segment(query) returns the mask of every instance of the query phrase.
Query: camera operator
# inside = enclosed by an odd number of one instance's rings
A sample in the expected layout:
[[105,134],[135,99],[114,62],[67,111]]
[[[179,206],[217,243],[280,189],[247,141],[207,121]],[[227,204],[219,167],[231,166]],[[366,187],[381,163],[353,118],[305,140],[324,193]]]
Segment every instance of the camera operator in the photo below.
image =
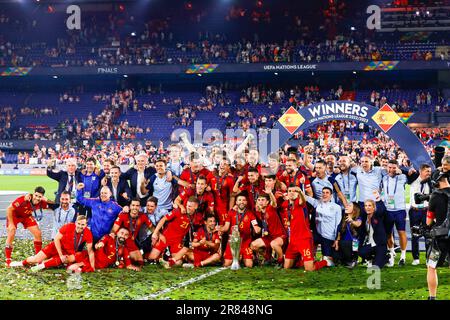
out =
[[435,150],[436,155],[435,156],[435,167],[438,169],[433,172],[432,176],[432,180],[436,181],[437,177],[442,173],[450,173],[450,156],[443,156],[442,151],[438,150],[438,148],[443,148],[441,147],[436,147]]
[[435,187],[439,189],[432,192],[430,199],[426,222],[427,226],[431,227],[430,234],[430,240],[431,244],[427,251],[427,280],[429,292],[429,300],[435,300],[437,291],[438,280],[436,268],[443,265],[443,264],[450,252],[450,242],[448,235],[448,230],[443,230],[447,235],[438,235],[438,231],[443,223],[448,221],[446,220],[448,216],[448,204],[450,192],[450,185],[448,181],[448,175],[445,173],[441,173],[437,178]]
[[[412,231],[415,227],[426,226],[426,215],[428,208],[428,204],[432,190],[432,186],[430,178],[431,176],[431,166],[427,164],[422,164],[420,167],[419,172],[407,177],[410,185],[410,194],[411,204],[409,212],[410,227]],[[412,265],[416,265],[420,264],[419,255],[419,239],[420,237],[412,235],[411,243],[413,260]]]

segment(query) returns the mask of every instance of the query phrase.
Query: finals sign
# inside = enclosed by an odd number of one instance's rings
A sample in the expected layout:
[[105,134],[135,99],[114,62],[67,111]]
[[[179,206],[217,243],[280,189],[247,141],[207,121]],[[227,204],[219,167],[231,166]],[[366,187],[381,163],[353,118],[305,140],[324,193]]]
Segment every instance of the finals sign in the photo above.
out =
[[[343,120],[361,122],[376,129],[383,131],[403,149],[417,170],[422,163],[428,163],[434,170],[434,165],[425,148],[416,135],[403,123],[398,115],[389,105],[385,104],[379,109],[373,106],[351,101],[328,101],[321,103],[313,104],[307,107],[296,110],[292,107],[281,117],[275,125],[272,131],[278,129],[279,139],[279,144],[272,144],[270,140],[268,145],[282,145],[289,140],[296,131],[300,130],[304,130],[324,122],[335,120]],[[276,133],[271,133],[267,139],[276,139]],[[277,150],[270,150],[270,152],[277,152]]]

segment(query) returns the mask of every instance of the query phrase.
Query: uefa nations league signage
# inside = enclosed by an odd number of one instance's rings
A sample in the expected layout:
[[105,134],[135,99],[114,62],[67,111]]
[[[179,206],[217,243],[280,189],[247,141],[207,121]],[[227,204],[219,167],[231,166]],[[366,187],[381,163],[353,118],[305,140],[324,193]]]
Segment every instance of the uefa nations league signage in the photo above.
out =
[[[324,122],[335,120],[343,120],[361,122],[369,126],[382,131],[394,141],[404,150],[416,169],[418,169],[422,163],[426,163],[435,168],[430,156],[417,136],[402,122],[400,116],[386,103],[380,108],[362,103],[350,101],[324,101],[326,102],[316,103],[298,110],[291,106],[279,119],[268,138],[269,140],[275,139],[279,139],[280,146],[287,142],[298,130],[306,130],[311,127]],[[274,145],[269,141],[268,145]],[[277,150],[271,150],[272,153]]]

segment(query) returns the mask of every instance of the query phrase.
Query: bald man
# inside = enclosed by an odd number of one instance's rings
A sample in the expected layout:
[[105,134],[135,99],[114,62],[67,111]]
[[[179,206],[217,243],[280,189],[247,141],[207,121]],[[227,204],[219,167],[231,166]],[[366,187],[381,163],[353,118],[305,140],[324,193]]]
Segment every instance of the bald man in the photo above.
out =
[[[110,190],[107,186],[102,187],[100,191],[100,198],[85,198],[82,191],[84,187],[84,183],[79,183],[77,186],[77,201],[83,205],[92,209],[92,218],[89,220],[88,225],[92,233],[95,243],[105,235],[110,233],[114,223],[118,215],[123,209],[115,202],[110,199],[112,194]],[[128,208],[124,210],[128,212]]]

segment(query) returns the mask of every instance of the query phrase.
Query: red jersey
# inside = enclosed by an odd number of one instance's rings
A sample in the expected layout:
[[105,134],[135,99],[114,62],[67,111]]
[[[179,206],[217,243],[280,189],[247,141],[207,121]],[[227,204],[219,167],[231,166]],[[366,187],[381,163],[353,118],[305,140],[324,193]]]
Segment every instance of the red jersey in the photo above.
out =
[[212,192],[204,191],[202,195],[198,195],[195,190],[191,189],[187,189],[180,193],[180,197],[185,207],[187,203],[189,198],[189,197],[194,196],[199,200],[199,205],[197,211],[203,213],[201,214],[205,214],[208,212],[213,213],[214,211],[214,196]]
[[130,214],[128,213],[123,212],[118,215],[118,216],[114,224],[120,227],[124,227],[128,229],[130,231],[130,235],[133,240],[137,239],[142,226],[145,225],[150,229],[153,225],[146,214],[140,212],[137,218],[133,219],[132,219]]
[[84,243],[91,244],[93,243],[93,236],[89,228],[86,227],[81,234],[76,233],[76,227],[75,223],[69,223],[62,226],[59,231],[62,235],[62,239],[60,240],[61,246],[62,251],[68,255],[75,254]]
[[229,203],[233,188],[234,184],[234,179],[229,173],[221,177],[219,175],[215,175],[211,172],[210,179],[211,183],[212,191],[214,195],[214,209],[219,219],[219,225],[223,225],[225,221],[226,215],[229,210]]
[[38,210],[43,209],[47,209],[49,204],[45,201],[40,201],[36,206],[32,204],[31,199],[31,201],[27,201],[25,200],[25,196],[22,196],[18,198],[12,203],[13,211],[13,216],[20,218],[25,218],[32,215],[32,214]]
[[230,210],[228,214],[227,220],[230,224],[229,234],[231,234],[233,225],[239,224],[239,228],[241,239],[242,237],[243,242],[247,241],[251,241],[252,232],[251,231],[252,225],[258,224],[256,218],[253,212],[248,210],[245,211],[244,214],[238,214],[235,210]]
[[175,209],[169,213],[165,216],[168,222],[168,226],[164,229],[163,234],[165,237],[167,243],[181,243],[186,234],[189,232],[190,225],[191,223],[189,218],[187,214],[182,214],[179,209]]
[[[207,241],[211,241],[215,243],[220,240],[220,236],[219,238],[218,232],[213,232],[211,233],[207,232],[207,230],[206,226],[202,228],[201,228],[197,231],[195,235],[194,240],[201,241],[204,237]],[[194,248],[194,255],[196,251],[208,252],[213,255],[216,251],[206,245],[202,245]]]
[[[282,175],[279,179],[279,181],[282,182],[288,187],[292,184],[299,187],[304,192],[306,188],[307,189],[311,187],[311,185],[310,181],[299,169],[294,176],[288,175],[286,176]],[[303,177],[305,179],[304,183],[300,183]]]
[[252,166],[248,163],[247,162],[243,168],[242,173],[244,175],[244,179],[241,181],[246,184],[249,183],[248,176],[248,172],[250,168],[258,169],[257,170],[258,172],[260,177],[261,177],[262,167],[260,163],[256,164],[256,166]]
[[248,183],[250,184],[245,184],[238,189],[241,191],[246,191],[248,195],[248,197],[247,197],[249,209],[253,211],[255,210],[255,207],[256,201],[259,195],[264,193],[264,184],[260,179],[255,185]]
[[270,205],[268,205],[266,209],[264,214],[261,212],[256,211],[255,213],[258,218],[261,222],[262,232],[262,236],[267,235],[263,233],[267,232],[269,234],[266,234],[272,238],[276,238],[285,236],[286,234],[284,227],[281,221],[275,208]]
[[[203,168],[197,172],[194,172],[189,168],[183,170],[180,176],[180,179],[189,183],[190,184],[195,184],[197,180],[197,178],[201,175],[208,177],[210,173],[209,169]],[[181,186],[180,185],[179,192],[180,192],[186,189],[191,189],[189,188],[185,188]],[[209,184],[209,182],[207,179],[207,184]]]
[[95,266],[97,269],[106,268],[113,265],[117,261],[124,261],[125,266],[129,266],[131,263],[128,250],[125,245],[120,245],[117,247],[118,242],[109,235],[105,235],[99,242],[101,242],[105,245],[99,249],[95,251]]
[[298,240],[303,239],[307,239],[312,238],[312,234],[310,229],[308,215],[308,210],[306,204],[299,205],[299,199],[295,200],[295,201],[293,206],[289,205],[289,200],[285,201],[282,206],[281,217],[283,221],[283,224],[288,232],[289,240],[292,243],[294,243]]

